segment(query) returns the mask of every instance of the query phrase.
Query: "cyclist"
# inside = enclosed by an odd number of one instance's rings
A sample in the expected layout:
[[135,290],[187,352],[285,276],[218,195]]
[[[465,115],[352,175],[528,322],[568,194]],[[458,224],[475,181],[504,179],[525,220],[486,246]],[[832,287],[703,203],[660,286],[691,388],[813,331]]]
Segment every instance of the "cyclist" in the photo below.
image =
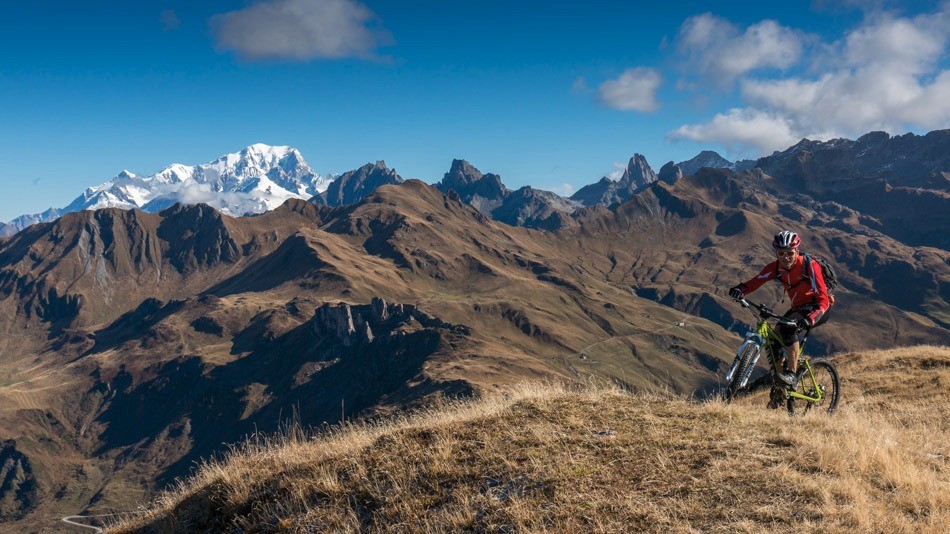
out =
[[797,378],[797,367],[801,341],[805,333],[827,321],[830,300],[822,271],[818,261],[806,261],[799,249],[802,240],[796,233],[786,230],[775,234],[772,245],[778,259],[766,265],[754,278],[729,289],[729,296],[737,300],[751,293],[770,280],[779,279],[791,301],[791,308],[784,314],[785,318],[793,320],[797,326],[779,324],[778,329],[788,353],[785,364],[786,371],[779,373],[779,379],[788,385],[794,385]]

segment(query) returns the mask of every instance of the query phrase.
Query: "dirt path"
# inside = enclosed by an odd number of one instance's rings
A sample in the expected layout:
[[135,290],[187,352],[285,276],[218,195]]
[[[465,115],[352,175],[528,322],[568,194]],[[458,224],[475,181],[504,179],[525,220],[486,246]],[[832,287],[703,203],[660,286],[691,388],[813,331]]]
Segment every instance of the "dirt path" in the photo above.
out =
[[98,517],[105,517],[113,514],[106,514],[108,515],[90,516],[75,515],[63,517],[61,521],[67,524],[86,529],[90,529],[100,534],[103,533],[103,529],[99,527],[88,525],[74,521],[74,519],[86,519]]

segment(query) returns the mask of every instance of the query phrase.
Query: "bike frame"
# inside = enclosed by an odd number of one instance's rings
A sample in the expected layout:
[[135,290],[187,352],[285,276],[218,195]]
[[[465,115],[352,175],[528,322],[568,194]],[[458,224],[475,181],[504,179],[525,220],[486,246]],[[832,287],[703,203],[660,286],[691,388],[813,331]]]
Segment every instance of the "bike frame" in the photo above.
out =
[[[768,357],[773,375],[778,373],[778,357],[772,347],[780,346],[788,350],[781,338],[768,321],[769,317],[760,315],[760,320],[756,327],[755,335],[761,340],[760,347],[764,349]],[[800,344],[799,365],[804,365],[806,371],[802,376],[802,380],[807,380],[811,382],[812,388],[818,395],[814,397],[796,392],[792,386],[785,386],[789,397],[805,400],[811,402],[819,402],[824,398],[824,393],[818,384],[811,367],[808,357],[804,355],[804,341]]]

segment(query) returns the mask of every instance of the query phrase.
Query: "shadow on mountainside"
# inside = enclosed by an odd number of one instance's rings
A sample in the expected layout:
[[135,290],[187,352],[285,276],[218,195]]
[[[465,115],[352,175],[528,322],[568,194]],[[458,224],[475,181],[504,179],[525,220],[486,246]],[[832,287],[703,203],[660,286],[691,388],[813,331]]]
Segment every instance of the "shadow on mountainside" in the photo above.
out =
[[84,356],[99,353],[115,348],[129,341],[141,338],[144,344],[150,332],[154,334],[151,329],[163,320],[182,309],[185,303],[184,301],[174,301],[166,303],[154,298],[147,298],[137,308],[124,314],[107,326],[95,332],[92,336],[96,343],[82,355]]
[[297,280],[316,280],[337,285],[345,283],[345,278],[337,273],[330,271],[332,266],[320,259],[318,251],[312,247],[305,236],[294,235],[287,238],[275,251],[256,261],[239,273],[213,286],[203,293],[220,297],[247,292],[263,292],[277,287],[285,283]]

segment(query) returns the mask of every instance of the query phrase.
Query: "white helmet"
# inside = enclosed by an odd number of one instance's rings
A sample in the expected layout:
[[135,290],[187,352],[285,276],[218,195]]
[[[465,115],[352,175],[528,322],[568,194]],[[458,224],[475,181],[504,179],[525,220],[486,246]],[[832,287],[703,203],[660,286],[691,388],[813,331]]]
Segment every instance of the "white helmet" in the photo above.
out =
[[775,234],[773,241],[773,248],[778,249],[794,249],[799,247],[801,240],[796,233],[786,230]]

